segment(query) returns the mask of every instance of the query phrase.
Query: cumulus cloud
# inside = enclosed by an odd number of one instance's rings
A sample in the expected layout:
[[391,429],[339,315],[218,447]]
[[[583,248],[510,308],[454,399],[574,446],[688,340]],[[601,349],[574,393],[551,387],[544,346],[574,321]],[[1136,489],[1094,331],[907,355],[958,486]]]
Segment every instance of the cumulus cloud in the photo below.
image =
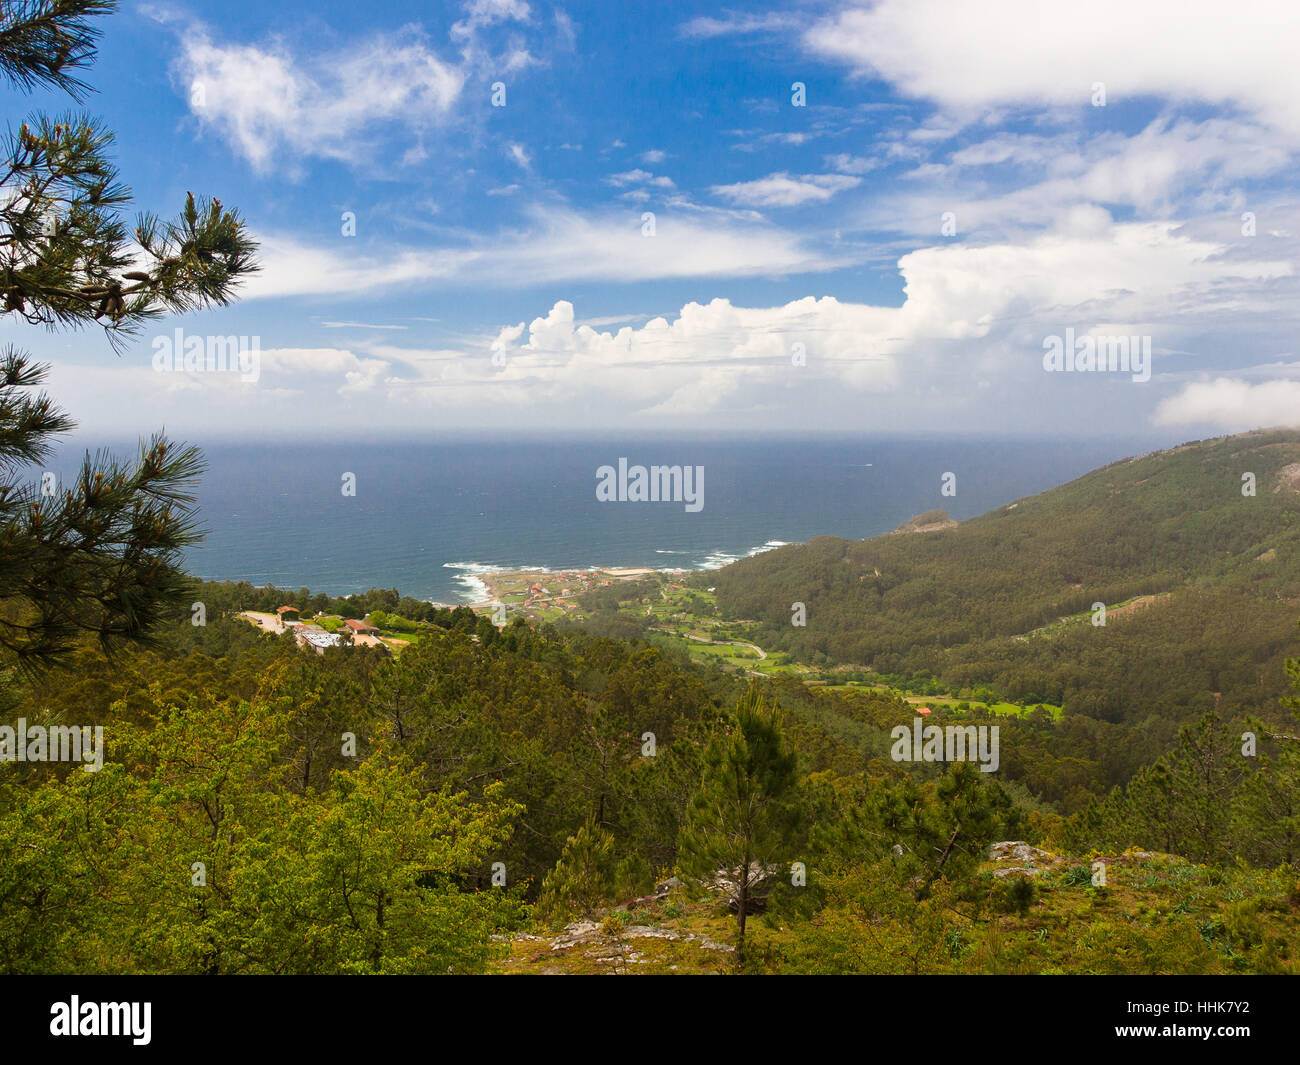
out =
[[1155,423],[1162,426],[1205,425],[1231,432],[1236,432],[1263,427],[1300,425],[1300,380],[1280,379],[1252,384],[1239,379],[1219,377],[1211,380],[1189,383],[1177,394],[1162,401],[1157,407],[1154,418]]
[[905,94],[969,115],[1000,106],[1089,105],[1093,83],[1105,83],[1108,103],[1148,95],[1175,100],[1234,106],[1300,140],[1300,66],[1294,62],[1294,43],[1300,33],[1300,10],[1289,0],[1267,0],[1227,6],[1217,0],[1096,0],[1086,5],[1052,5],[1049,16],[1039,0],[991,0],[978,4],[954,4],[946,0],[882,0],[871,7],[855,6],[816,21],[802,37],[815,54],[844,62],[857,72],[883,78]]
[[1073,233],[1045,235],[1030,243],[981,247],[943,246],[918,250],[899,259],[907,296],[901,308],[810,296],[772,307],[743,307],[723,298],[685,304],[677,315],[607,331],[577,320],[572,302],[557,300],[546,314],[502,327],[462,358],[414,356],[397,348],[368,348],[370,355],[414,367],[414,372],[385,378],[393,400],[404,404],[492,402],[534,405],[598,399],[603,408],[637,416],[698,414],[742,398],[751,403],[775,389],[818,382],[865,392],[897,390],[906,382],[945,380],[959,391],[976,378],[1011,374],[1022,387],[1042,385],[1041,338],[1073,327],[1078,333],[1157,331],[1157,344],[1167,351],[1184,332],[1196,329],[1199,310],[1214,303],[1206,296],[1241,278],[1289,275],[1287,262],[1226,260],[1213,242],[1194,240],[1164,224],[1097,225],[1095,221]]
[[[763,307],[720,298],[687,302],[672,314],[641,320],[578,320],[572,300],[549,297],[532,320],[496,322],[491,329],[434,351],[391,342],[402,333],[374,334],[348,346],[286,347],[264,351],[261,379],[255,387],[215,375],[124,375],[95,383],[96,406],[136,410],[152,396],[167,395],[166,409],[227,426],[264,415],[268,396],[286,397],[342,424],[427,425],[429,410],[447,410],[446,424],[477,424],[499,412],[512,425],[588,417],[592,424],[656,424],[659,420],[772,409],[785,427],[809,426],[810,412],[845,417],[856,397],[890,393],[899,400],[871,408],[901,428],[926,415],[987,426],[990,413],[978,390],[992,387],[1021,425],[1036,418],[1085,420],[1088,403],[1112,413],[1122,405],[1131,424],[1150,414],[1149,402],[1179,374],[1201,366],[1186,353],[1230,315],[1242,349],[1268,350],[1245,333],[1251,323],[1266,329],[1267,318],[1245,313],[1262,290],[1295,292],[1289,241],[1264,239],[1240,248],[1170,223],[1113,223],[1104,211],[1081,209],[1067,226],[1026,240],[983,245],[939,244],[905,253],[896,261],[905,293],[901,306],[812,295]],[[674,234],[666,223],[652,239],[626,220],[561,213],[538,217],[530,239],[504,238],[489,246],[372,260],[320,249],[265,247],[271,291],[332,293],[423,282],[549,284],[572,280],[727,274],[808,254],[779,229],[701,224]],[[1296,389],[1292,382],[1254,382],[1226,379],[1197,381],[1159,407],[1160,425],[1202,422],[1233,429],[1294,420]],[[1117,377],[1047,374],[1042,370],[1043,337],[1074,332],[1151,335],[1156,356],[1152,384],[1116,386]],[[1267,363],[1260,372],[1281,377],[1285,368]]]
[[797,344],[802,365],[821,362],[814,373],[830,375],[864,389],[884,390],[897,382],[893,361],[871,350],[869,338],[880,334],[890,311],[810,297],[774,308],[743,308],[719,297],[706,304],[687,303],[673,321],[658,316],[639,327],[626,326],[615,332],[603,332],[586,325],[575,325],[573,304],[559,300],[544,317],[502,329],[491,348],[505,364],[498,376],[503,383],[542,384],[553,392],[593,389],[625,397],[634,396],[638,413],[696,413],[709,410],[747,384],[778,381],[789,377]]

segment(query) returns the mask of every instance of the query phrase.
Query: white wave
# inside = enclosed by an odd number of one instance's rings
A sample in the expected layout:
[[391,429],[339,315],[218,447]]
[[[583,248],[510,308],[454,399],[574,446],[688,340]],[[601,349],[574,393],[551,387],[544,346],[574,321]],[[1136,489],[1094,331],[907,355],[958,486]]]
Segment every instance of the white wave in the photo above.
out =
[[531,570],[548,571],[546,567],[518,566],[513,566],[476,562],[444,562],[442,568],[459,569],[468,573],[479,574],[506,572],[527,569]]
[[734,562],[785,546],[789,546],[789,542],[770,540],[763,544],[751,548],[742,555],[731,554],[720,550],[709,553],[697,564],[697,568],[703,570],[712,570],[721,568]]

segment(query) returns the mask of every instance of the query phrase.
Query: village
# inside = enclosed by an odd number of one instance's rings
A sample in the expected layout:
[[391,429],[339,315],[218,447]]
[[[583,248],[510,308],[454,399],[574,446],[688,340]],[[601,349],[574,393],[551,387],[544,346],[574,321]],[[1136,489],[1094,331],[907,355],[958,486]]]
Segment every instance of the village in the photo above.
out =
[[380,629],[366,621],[358,619],[344,619],[336,615],[320,616],[311,623],[300,620],[301,611],[296,607],[284,604],[273,613],[250,611],[241,612],[238,617],[259,627],[262,631],[277,635],[289,632],[294,634],[298,646],[311,649],[322,655],[327,648],[343,646],[376,646],[395,649],[394,645],[405,646],[409,641],[382,636]]
[[[576,598],[596,588],[648,577],[660,571],[643,568],[600,568],[551,571],[535,569],[492,573],[479,577],[485,597],[467,605],[477,613],[490,617],[497,626],[504,625],[513,613],[536,620],[553,621],[563,618],[579,621],[585,620]],[[322,654],[329,648],[357,646],[381,647],[397,652],[419,639],[425,627],[390,614],[358,619],[323,613],[304,621],[301,608],[282,604],[274,612],[242,611],[236,616],[274,636],[292,632],[298,646]],[[373,622],[377,619],[389,627],[383,628]]]
[[588,569],[556,570],[520,570],[484,574],[478,578],[488,594],[481,600],[470,604],[475,611],[499,615],[499,607],[504,606],[507,611],[518,611],[529,617],[547,621],[569,618],[576,621],[584,620],[577,601],[578,597],[596,588],[608,586],[621,581],[632,581],[653,575],[658,571],[647,567],[599,567]]

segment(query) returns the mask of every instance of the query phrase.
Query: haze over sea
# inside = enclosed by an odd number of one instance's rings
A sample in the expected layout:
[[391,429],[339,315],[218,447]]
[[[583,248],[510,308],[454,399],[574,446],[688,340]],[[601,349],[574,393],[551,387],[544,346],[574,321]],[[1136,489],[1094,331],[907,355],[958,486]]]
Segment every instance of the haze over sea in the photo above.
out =
[[[187,554],[188,569],[197,576],[347,594],[375,587],[398,588],[403,594],[450,603],[482,598],[475,575],[492,569],[624,567],[707,570],[775,545],[827,535],[858,539],[885,533],[924,511],[941,507],[960,520],[1072,479],[1110,461],[1151,450],[1151,441],[1102,439],[1085,443],[1017,439],[824,437],[814,438],[554,438],[475,439],[455,438],[353,443],[335,440],[203,444],[208,466],[198,497],[206,540]],[[598,502],[596,469],[622,457],[631,464],[704,466],[704,509],[689,514],[681,503]],[[69,478],[76,470],[70,451],[46,466]],[[956,473],[957,496],[940,496],[941,476]],[[343,473],[356,474],[356,497],[341,494]]]

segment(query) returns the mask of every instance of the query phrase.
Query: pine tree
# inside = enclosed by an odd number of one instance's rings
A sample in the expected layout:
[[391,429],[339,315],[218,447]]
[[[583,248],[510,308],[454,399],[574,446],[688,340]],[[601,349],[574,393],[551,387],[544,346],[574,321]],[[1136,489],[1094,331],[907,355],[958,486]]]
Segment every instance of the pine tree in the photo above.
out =
[[540,911],[556,918],[562,918],[574,913],[589,917],[614,890],[614,836],[590,818],[576,833],[567,839],[560,858],[543,882],[538,907]]
[[[201,469],[200,453],[155,434],[132,465],[89,454],[72,484],[24,483],[23,467],[50,455],[53,439],[75,424],[46,395],[34,392],[45,370],[13,347],[0,354],[0,643],[26,668],[58,663],[81,636],[91,633],[107,653],[125,641],[144,641],[157,621],[185,604],[187,583],[179,568],[180,550],[197,539],[190,488]],[[71,114],[54,119],[37,115],[22,123],[0,152],[0,312],[49,328],[99,325],[115,349],[150,320],[165,314],[228,303],[239,280],[254,268],[254,246],[236,212],[189,194],[177,220],[168,223],[145,213],[130,232],[121,212],[131,200],[107,154],[113,135],[89,117]],[[0,7],[0,76],[22,91],[38,87],[60,88],[79,100],[88,89],[76,74],[93,60],[99,31],[94,20],[115,10],[115,0],[32,0]]]
[[731,900],[737,914],[736,961],[738,969],[744,966],[746,925],[759,885],[769,877],[769,866],[784,858],[783,851],[793,830],[796,758],[786,745],[777,721],[776,707],[768,707],[757,688],[753,687],[738,703],[727,730],[714,736],[705,751],[703,778],[688,806],[680,837],[679,860],[683,873],[707,884],[721,872],[735,883]]

